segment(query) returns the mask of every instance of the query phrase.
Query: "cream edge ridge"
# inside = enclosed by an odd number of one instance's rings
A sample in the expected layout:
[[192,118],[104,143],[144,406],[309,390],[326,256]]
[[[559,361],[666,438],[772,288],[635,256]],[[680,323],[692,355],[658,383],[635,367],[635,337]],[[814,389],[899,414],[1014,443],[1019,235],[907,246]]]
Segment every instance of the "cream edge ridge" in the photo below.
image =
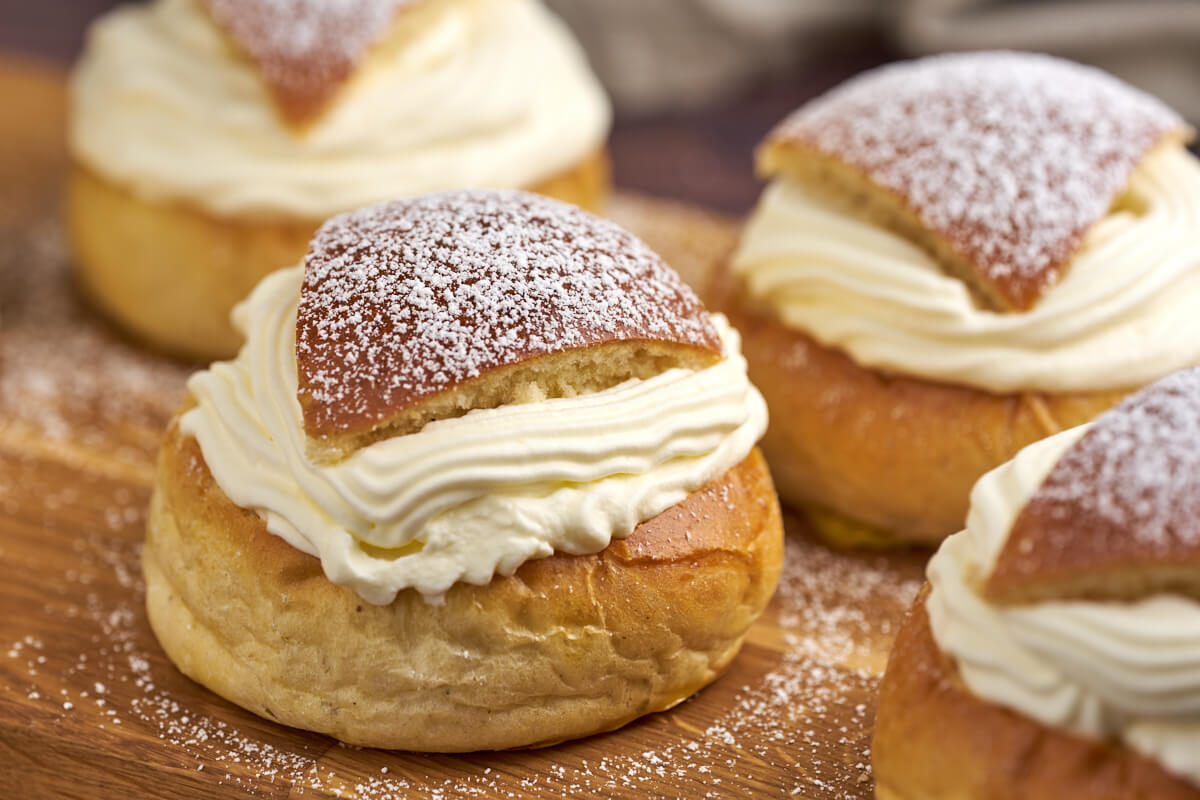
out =
[[822,344],[841,349],[862,366],[1003,393],[1023,391],[1076,392],[1136,388],[1200,360],[1200,237],[1200,162],[1175,142],[1145,156],[1112,211],[1092,227],[1062,280],[1030,312],[998,313],[978,308],[962,281],[945,275],[932,256],[903,237],[838,209],[811,189],[782,177],[768,185],[731,261],[731,270],[742,279],[750,296],[767,307],[786,326],[807,333]]
[[978,697],[1017,711],[1044,724],[1094,739],[1117,738],[1134,750],[1160,763],[1168,771],[1200,787],[1200,603],[1186,597],[1162,594],[1134,602],[1054,601],[1005,608],[988,603],[979,592],[991,570],[1015,519],[1062,454],[1088,430],[1082,425],[1028,446],[1011,461],[984,475],[973,489],[966,529],[946,540],[927,566],[931,590],[926,606],[937,647],[954,659],[965,685]]
[[471,412],[463,417],[432,422],[416,433],[375,442],[334,465],[316,466],[308,459],[299,403],[296,398],[295,323],[303,270],[298,267],[272,273],[234,312],[234,322],[248,337],[238,358],[193,375],[187,386],[196,405],[181,416],[181,431],[196,438],[216,483],[237,506],[258,510],[270,532],[319,559],[328,578],[375,604],[389,604],[400,590],[412,587],[434,603],[457,581],[484,585],[496,574],[510,574],[525,561],[559,553],[594,554],[743,461],[767,427],[766,404],[748,380],[737,334],[720,315],[711,315],[726,351],[720,362],[700,371],[676,369],[592,394]]
[[235,51],[196,0],[156,0],[150,4],[123,6],[100,19],[90,30],[85,52],[73,75],[68,143],[73,158],[93,172],[149,201],[182,202],[213,214],[320,220],[347,209],[438,190],[468,187],[527,188],[575,166],[602,147],[612,118],[608,101],[567,27],[536,0],[463,0],[416,8],[423,15],[401,47],[376,49],[331,107],[311,128],[298,135],[283,122],[255,69]]

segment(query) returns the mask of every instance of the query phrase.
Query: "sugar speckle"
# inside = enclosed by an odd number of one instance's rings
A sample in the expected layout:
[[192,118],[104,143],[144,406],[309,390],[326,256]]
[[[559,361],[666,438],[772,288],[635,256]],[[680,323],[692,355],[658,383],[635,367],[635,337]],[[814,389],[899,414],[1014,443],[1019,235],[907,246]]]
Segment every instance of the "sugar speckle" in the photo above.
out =
[[861,170],[880,186],[898,193],[926,226],[937,232],[978,271],[980,278],[1013,308],[1030,308],[1045,288],[1053,284],[1090,226],[1104,214],[1141,156],[1170,130],[1184,128],[1184,121],[1160,101],[1096,69],[1055,58],[1030,53],[986,52],[936,56],[892,65],[863,74],[802,107],[777,127],[771,139],[805,144]]
[[289,116],[302,119],[313,115],[350,76],[369,48],[381,37],[400,9],[415,0],[204,0],[211,15],[258,67],[264,80],[282,102]]
[[438,194],[371,207],[333,218],[319,230],[310,246],[297,321],[297,347],[301,396],[309,431],[344,430],[350,423],[361,427],[494,368],[556,352],[608,341],[669,341],[719,351],[719,337],[695,295],[649,246],[620,227],[573,206],[528,193],[508,191],[465,191]]
[[[45,606],[10,620],[0,651],[25,713],[62,727],[64,734],[160,741],[159,752],[179,766],[168,779],[230,787],[245,794],[397,800],[412,798],[526,798],[553,795],[594,800],[620,795],[732,798],[766,793],[824,800],[864,800],[870,796],[869,736],[880,657],[919,582],[919,565],[833,553],[799,535],[789,536],[781,587],[768,612],[771,647],[751,641],[731,671],[699,697],[636,723],[638,747],[624,745],[625,730],[537,751],[460,756],[426,756],[333,746],[332,741],[251,718],[189,682],[164,658],[147,625],[140,567],[144,514],[127,512],[147,504],[157,432],[180,400],[187,370],[139,352],[108,333],[102,324],[75,304],[61,258],[29,261],[29,244],[0,239],[0,280],[3,286],[0,347],[15,350],[0,384],[0,408],[18,421],[23,440],[71,445],[70,458],[21,461],[10,454],[0,459],[0,485],[12,489],[32,547],[52,546],[57,558],[45,561]],[[20,350],[41,335],[43,320],[55,328],[61,366]],[[53,487],[67,473],[81,496],[107,498],[110,509],[89,508]],[[58,240],[57,229],[48,223],[31,226],[25,236]],[[35,396],[33,373],[50,376],[48,394]],[[5,570],[21,567],[7,550],[0,558]],[[631,223],[648,214],[634,207],[624,209]],[[724,247],[704,245],[696,263]],[[103,477],[88,472],[100,462],[112,470]],[[42,654],[47,659],[37,675],[26,675]],[[41,409],[28,396],[53,400]],[[106,458],[74,459],[101,451]],[[691,245],[712,231],[689,236]],[[43,500],[56,492],[52,509]]]
[[[36,442],[40,450],[78,461],[97,451],[105,454],[107,462],[129,474],[148,474],[157,452],[158,437],[130,437],[130,430],[161,428],[182,401],[188,368],[151,355],[128,343],[80,302],[70,280],[66,247],[61,225],[54,216],[35,220],[21,232],[0,231],[0,357],[4,377],[0,381],[0,432],[16,441]],[[74,504],[73,487],[58,487],[42,496],[47,514]],[[125,502],[114,505],[115,513],[142,513]]]
[[[1016,519],[995,567],[995,574],[1006,573],[1005,583],[1019,576],[1041,577],[1045,568],[1060,569],[1066,562],[1079,569],[1102,565],[1161,562],[1177,563],[1200,547],[1200,421],[1200,368],[1190,368],[1167,376],[1124,400],[1115,408],[1097,418],[1085,435],[1063,453]],[[1153,583],[1145,583],[1146,591],[1154,591]]]

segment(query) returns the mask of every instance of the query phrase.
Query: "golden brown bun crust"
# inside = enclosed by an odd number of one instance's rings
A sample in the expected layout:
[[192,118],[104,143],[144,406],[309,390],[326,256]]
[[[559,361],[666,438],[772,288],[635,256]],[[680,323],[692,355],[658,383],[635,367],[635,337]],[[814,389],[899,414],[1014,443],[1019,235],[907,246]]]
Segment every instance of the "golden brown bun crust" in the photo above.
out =
[[[229,322],[229,311],[270,272],[299,263],[320,220],[283,219],[271,220],[216,217],[186,205],[158,203],[143,199],[75,164],[67,181],[66,212],[76,271],[82,289],[102,311],[138,339],[155,348],[183,358],[206,362],[234,356],[242,340]],[[537,184],[531,190],[593,210],[602,207],[611,187],[607,155],[602,151],[589,156],[573,168]]]
[[1123,399],[1127,391],[1068,394],[1027,393],[1004,395],[909,377],[892,376],[860,366],[842,352],[823,346],[746,303],[726,265],[720,267],[709,299],[740,332],[751,379],[766,399],[772,417],[762,445],[782,499],[791,505],[820,507],[885,531],[898,542],[935,543],[963,528],[971,485],[985,472],[1012,458],[1022,447],[1061,430],[1086,422]]
[[538,746],[616,728],[641,715],[669,708],[712,681],[727,665],[775,589],[781,568],[783,537],[779,511],[765,463],[757,450],[721,477],[593,556],[555,556],[523,564],[512,577],[498,577],[485,586],[454,585],[442,605],[429,605],[413,590],[404,591],[389,606],[374,606],[325,579],[318,562],[267,532],[258,514],[235,506],[213,481],[196,443],[172,425],[162,451],[143,560],[150,622],[165,651],[184,673],[226,698],[262,716],[366,746],[433,751],[463,751]]
[[1200,366],[1175,372],[1132,395],[1100,418],[1062,455],[1016,517],[982,590],[993,603],[1023,603],[1084,598],[1105,601],[1132,601],[1159,594],[1183,594],[1196,599],[1200,594]]
[[924,588],[899,632],[881,686],[876,715],[872,755],[877,797],[883,800],[1124,800],[1139,798],[1159,800],[1198,800],[1200,791],[1166,772],[1156,763],[1124,747],[1077,737],[976,697],[963,684],[952,661],[937,648],[925,609],[928,586]]
[[297,126],[310,122],[328,108],[334,96],[361,66],[372,46],[396,25],[396,17],[415,4],[415,0],[367,0],[357,3],[285,3],[256,0],[202,0],[215,24],[224,31],[233,44],[255,67],[286,121]]
[[1157,144],[1187,142],[1192,133],[1182,118],[1158,100],[1098,70],[1034,53],[977,52],[949,54],[896,63],[863,73],[799,108],[771,132],[758,158],[760,174],[785,174],[798,181],[831,181],[863,199],[912,240],[937,256],[945,269],[971,285],[997,309],[1029,309],[1064,274],[1087,229],[1105,214],[1140,159]]
[[[635,377],[648,378],[669,368],[704,369],[722,358],[720,336],[694,293],[657,253],[626,229],[574,206],[532,193],[473,189],[434,193],[361,208],[329,219],[310,242],[296,319],[297,396],[308,436],[324,439],[374,435],[383,430],[411,434],[430,420],[521,401],[507,394],[514,384],[532,381],[545,386],[541,396],[568,396],[608,388]],[[575,386],[555,386],[565,377]]]

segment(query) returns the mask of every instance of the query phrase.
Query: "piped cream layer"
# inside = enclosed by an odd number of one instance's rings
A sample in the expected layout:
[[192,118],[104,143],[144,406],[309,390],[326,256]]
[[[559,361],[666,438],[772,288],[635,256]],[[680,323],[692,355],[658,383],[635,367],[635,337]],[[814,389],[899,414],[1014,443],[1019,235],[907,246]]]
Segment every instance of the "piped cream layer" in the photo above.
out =
[[159,0],[121,8],[103,17],[92,28],[72,81],[69,141],[72,154],[88,168],[152,201],[182,201],[216,214],[320,219],[355,207],[431,191],[472,187],[526,188],[574,166],[602,146],[610,123],[610,105],[567,28],[536,0],[459,0],[403,12],[423,15],[401,47],[377,48],[326,114],[307,130],[297,133],[281,119],[256,69],[236,50],[196,0]]
[[1200,603],[1181,596],[1161,595],[1134,602],[1059,601],[1007,607],[992,605],[980,595],[980,586],[990,573],[1016,517],[1060,457],[1088,428],[1083,425],[1028,446],[1009,462],[984,475],[973,488],[966,530],[947,539],[927,567],[932,589],[926,605],[937,646],[955,659],[964,682],[974,694],[1052,726],[1093,738],[1119,738],[1136,751],[1160,762],[1167,770],[1200,786]]
[[713,318],[725,347],[725,358],[701,371],[677,369],[592,394],[471,412],[463,417],[432,422],[416,433],[375,442],[334,465],[316,465],[308,458],[297,389],[294,349],[296,309],[304,272],[299,267],[269,275],[233,315],[248,340],[237,358],[193,375],[187,386],[197,405],[183,415],[180,429],[196,438],[217,484],[239,506],[259,511],[271,531],[302,551],[318,557],[329,580],[354,589],[369,603],[388,604],[400,589],[413,587],[429,598],[437,598],[458,581],[484,585],[496,574],[510,574],[525,561],[559,552],[577,554],[594,553],[743,461],[766,428],[767,412],[762,398],[748,380],[737,333],[717,314]]
[[863,366],[1006,393],[1027,390],[1063,392],[1134,388],[1200,360],[1200,235],[1200,162],[1175,144],[1150,153],[1132,176],[1121,203],[1091,229],[1060,283],[1027,313],[999,313],[979,308],[962,281],[945,274],[932,256],[902,236],[842,210],[801,185],[780,177],[766,189],[730,265],[752,296],[767,306],[784,324],[844,351]]

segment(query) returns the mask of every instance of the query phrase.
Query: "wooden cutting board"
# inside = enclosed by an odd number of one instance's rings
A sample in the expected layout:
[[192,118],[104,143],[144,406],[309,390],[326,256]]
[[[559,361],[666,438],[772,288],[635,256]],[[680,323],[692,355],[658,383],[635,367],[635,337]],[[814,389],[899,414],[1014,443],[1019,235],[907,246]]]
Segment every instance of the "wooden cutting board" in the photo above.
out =
[[[57,204],[63,166],[64,84],[60,72],[0,57],[0,94],[5,106],[0,132],[0,543],[0,792],[13,797],[118,798],[136,797],[219,798],[244,796],[346,798],[698,797],[795,796],[820,799],[871,797],[869,745],[875,691],[893,633],[920,580],[921,555],[836,554],[811,541],[799,520],[790,516],[787,561],[779,593],[731,669],[719,681],[676,709],[638,721],[623,730],[543,750],[439,756],[365,750],[263,721],[225,702],[180,675],[163,656],[145,622],[139,554],[159,432],[182,397],[189,367],[156,357],[123,340],[80,303],[71,286]],[[732,221],[661,201],[620,195],[611,215],[643,236],[690,280],[700,282],[713,260],[727,252],[736,234]]]

